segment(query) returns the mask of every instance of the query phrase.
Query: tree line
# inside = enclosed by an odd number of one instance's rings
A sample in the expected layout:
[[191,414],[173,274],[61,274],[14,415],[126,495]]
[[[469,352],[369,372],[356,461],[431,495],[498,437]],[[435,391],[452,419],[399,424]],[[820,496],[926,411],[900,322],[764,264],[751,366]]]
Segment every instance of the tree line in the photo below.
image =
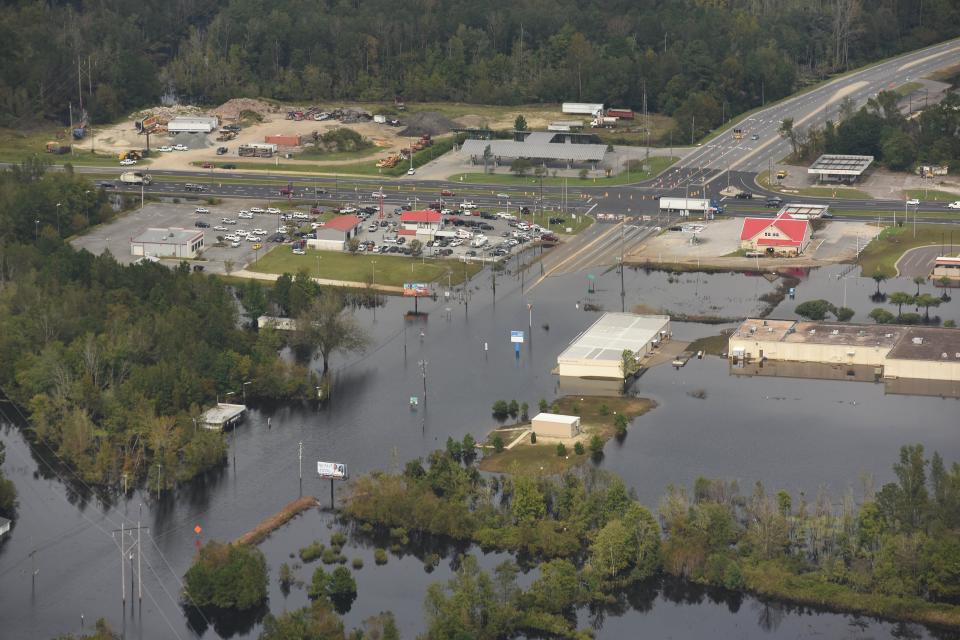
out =
[[471,638],[515,637],[524,634],[578,637],[574,608],[616,601],[631,585],[660,576],[671,576],[697,583],[762,594],[801,603],[955,627],[960,620],[960,464],[947,465],[937,452],[928,458],[921,445],[904,446],[893,469],[895,480],[877,488],[867,479],[858,503],[851,489],[838,498],[821,489],[815,496],[770,490],[758,482],[744,495],[736,482],[699,478],[693,487],[670,486],[655,514],[639,503],[619,478],[596,470],[576,470],[552,478],[481,476],[474,465],[475,453],[449,444],[447,449],[408,463],[402,473],[376,473],[357,479],[343,510],[350,519],[387,531],[401,527],[412,536],[434,535],[475,542],[483,548],[516,551],[539,561],[540,576],[525,593],[515,586],[516,566],[510,561],[486,578],[468,558],[450,584],[431,586],[425,600],[429,638],[455,637],[458,628]]
[[917,164],[956,166],[960,159],[960,96],[953,92],[948,92],[940,103],[926,107],[915,117],[906,117],[899,108],[900,95],[894,91],[882,91],[858,110],[854,110],[852,102],[848,100],[841,103],[836,115],[837,120],[828,120],[823,127],[813,127],[803,131],[794,130],[792,119],[785,119],[781,126],[781,135],[791,141],[795,160],[810,162],[823,153],[851,155],[872,155],[881,164],[893,170],[909,170]]
[[398,4],[384,0],[358,3],[281,0],[266,8],[252,0],[196,0],[175,5],[148,0],[134,6],[118,2],[45,3],[34,0],[6,6],[0,31],[7,51],[0,66],[0,123],[10,126],[50,117],[66,122],[69,104],[87,109],[96,121],[109,121],[171,93],[184,101],[210,105],[238,96],[261,96],[293,101],[405,99],[507,104],[572,100],[598,102],[641,108],[646,94],[648,109],[676,116],[686,131],[702,132],[729,116],[789,94],[800,85],[852,66],[955,36],[960,30],[960,10],[951,0],[843,0],[811,3],[803,0],[683,0],[665,3],[594,3],[491,0],[480,7],[466,0]]

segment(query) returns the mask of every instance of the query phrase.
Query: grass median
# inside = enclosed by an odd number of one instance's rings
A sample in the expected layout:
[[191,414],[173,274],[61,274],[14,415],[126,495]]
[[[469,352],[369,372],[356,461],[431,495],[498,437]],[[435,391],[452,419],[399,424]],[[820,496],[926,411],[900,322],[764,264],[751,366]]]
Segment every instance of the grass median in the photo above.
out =
[[905,198],[916,198],[922,202],[926,201],[941,202],[950,203],[948,202],[960,201],[960,194],[937,190],[923,189],[909,189],[904,191]]
[[446,282],[449,272],[451,285],[462,283],[465,277],[471,277],[483,269],[481,264],[434,258],[419,258],[384,255],[350,254],[346,252],[307,250],[305,255],[296,255],[287,246],[278,246],[271,250],[247,269],[251,271],[278,274],[288,273],[295,274],[304,268],[311,277],[362,283],[375,283],[379,285],[400,286],[408,282]]
[[950,228],[943,225],[917,224],[914,232],[914,225],[908,224],[901,227],[895,227],[889,226],[874,238],[861,253],[859,261],[864,276],[871,277],[878,272],[889,277],[896,277],[896,263],[906,251],[917,247],[933,245],[939,245],[949,238]]

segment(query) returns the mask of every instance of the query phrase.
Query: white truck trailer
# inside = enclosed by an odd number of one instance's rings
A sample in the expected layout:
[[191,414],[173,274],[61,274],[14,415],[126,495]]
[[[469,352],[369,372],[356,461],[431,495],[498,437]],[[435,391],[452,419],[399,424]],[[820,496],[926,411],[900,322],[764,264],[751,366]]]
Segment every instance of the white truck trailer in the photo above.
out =
[[677,197],[661,197],[659,201],[659,208],[662,213],[678,213],[682,217],[687,217],[693,214],[706,216],[710,214],[723,213],[723,208],[717,205],[717,203],[708,199]]
[[567,114],[573,114],[594,116],[594,115],[603,113],[604,107],[603,103],[586,103],[566,102],[562,104],[562,113]]
[[149,185],[152,181],[150,174],[137,171],[129,171],[121,174],[120,181],[125,184],[134,185]]

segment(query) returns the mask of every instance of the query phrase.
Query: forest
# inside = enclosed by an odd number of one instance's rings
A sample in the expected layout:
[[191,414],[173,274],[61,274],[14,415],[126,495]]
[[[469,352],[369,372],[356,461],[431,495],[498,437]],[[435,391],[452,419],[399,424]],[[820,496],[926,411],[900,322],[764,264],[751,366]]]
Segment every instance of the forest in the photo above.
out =
[[[169,488],[223,462],[227,452],[222,434],[197,427],[196,419],[227,392],[239,393],[244,381],[248,397],[305,398],[316,383],[305,365],[285,362],[277,355],[284,342],[274,331],[254,332],[247,329],[231,289],[222,280],[192,272],[186,264],[174,269],[151,263],[123,266],[108,252],[98,256],[71,248],[61,238],[115,215],[105,193],[69,171],[47,173],[42,164],[28,162],[0,173],[0,344],[0,392],[28,412],[33,440],[53,451],[87,483],[116,486],[149,480],[151,487]],[[261,292],[265,309],[271,298]]]
[[293,101],[368,100],[455,101],[510,104],[580,100],[643,108],[667,114],[686,124],[695,115],[698,135],[727,117],[784,96],[806,84],[863,63],[943,40],[960,33],[960,7],[950,0],[838,0],[829,2],[802,0],[650,0],[595,3],[572,0],[493,0],[479,4],[465,0],[420,0],[399,4],[385,0],[280,0],[268,4],[255,0],[190,0],[172,5],[152,0],[130,4],[119,0],[64,2],[24,1],[6,4],[0,30],[0,126],[21,126],[45,120],[67,121],[71,102],[75,114],[85,109],[95,121],[109,121],[170,95],[183,102],[212,105],[233,97],[258,96]]
[[499,638],[526,635],[578,636],[573,607],[616,603],[630,586],[663,576],[736,591],[746,591],[803,604],[956,628],[960,625],[960,464],[949,465],[936,453],[928,457],[921,445],[903,446],[893,469],[894,480],[877,488],[866,478],[857,497],[851,489],[838,497],[821,490],[814,496],[769,489],[758,482],[743,494],[736,482],[699,478],[692,488],[671,485],[654,513],[639,503],[618,477],[592,469],[577,469],[558,477],[482,476],[461,444],[448,440],[447,449],[408,463],[401,474],[376,473],[357,479],[343,513],[364,527],[416,536],[431,535],[475,542],[483,549],[509,550],[539,564],[540,576],[526,592],[515,587],[516,565],[499,567],[495,577],[482,576],[475,563],[465,561],[461,573],[447,585],[431,586],[425,604],[430,638],[456,637]]

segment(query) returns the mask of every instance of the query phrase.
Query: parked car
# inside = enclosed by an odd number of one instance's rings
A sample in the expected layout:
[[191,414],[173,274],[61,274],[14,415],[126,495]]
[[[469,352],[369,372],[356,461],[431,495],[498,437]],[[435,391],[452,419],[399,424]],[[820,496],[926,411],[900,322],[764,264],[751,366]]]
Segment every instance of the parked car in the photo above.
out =
[[188,149],[190,148],[185,145],[181,144],[177,144],[173,146],[173,150],[178,151],[185,151],[190,150]]
[[217,152],[216,150],[217,155],[223,155],[227,153],[228,152],[228,148],[224,146],[220,146],[222,147],[218,147]]
[[200,228],[209,228],[210,224],[206,222],[197,220],[195,223],[195,227]]
[[751,140],[755,140],[753,141],[759,140],[759,135],[755,133],[751,135]]
[[198,207],[194,210],[196,214],[209,214],[210,210],[206,208],[202,207]]
[[272,207],[270,207],[266,209],[266,213],[275,215],[280,213],[279,209]]
[[455,193],[449,190],[441,190],[440,195],[443,197],[455,197]]
[[920,200],[916,198],[912,198],[908,200],[907,199],[906,204],[910,206],[919,206],[920,204]]
[[241,243],[237,240],[235,240],[230,242],[230,246],[234,248],[237,248],[241,246]]
[[264,213],[264,209],[257,207],[253,207],[248,211],[255,214],[259,214]]
[[157,151],[162,152],[169,152],[173,151],[173,148],[169,146],[165,145],[164,145],[157,148]]
[[738,199],[752,199],[754,195],[750,192],[746,191],[739,191],[736,195],[737,200]]
[[129,166],[136,165],[138,161],[131,159],[128,158],[126,159],[121,160],[119,164],[122,166]]
[[226,231],[229,229],[225,226],[221,225],[216,225],[212,228],[217,231]]
[[784,204],[782,198],[776,197],[771,197],[766,200],[765,206],[770,207],[780,207]]
[[305,250],[298,248],[294,248],[292,251],[293,254],[302,256],[306,255],[306,254]]
[[410,168],[407,172],[407,175],[415,175],[416,172],[414,168]]
[[211,162],[205,162],[202,164],[202,168],[206,169],[210,169],[214,168],[214,164]]

